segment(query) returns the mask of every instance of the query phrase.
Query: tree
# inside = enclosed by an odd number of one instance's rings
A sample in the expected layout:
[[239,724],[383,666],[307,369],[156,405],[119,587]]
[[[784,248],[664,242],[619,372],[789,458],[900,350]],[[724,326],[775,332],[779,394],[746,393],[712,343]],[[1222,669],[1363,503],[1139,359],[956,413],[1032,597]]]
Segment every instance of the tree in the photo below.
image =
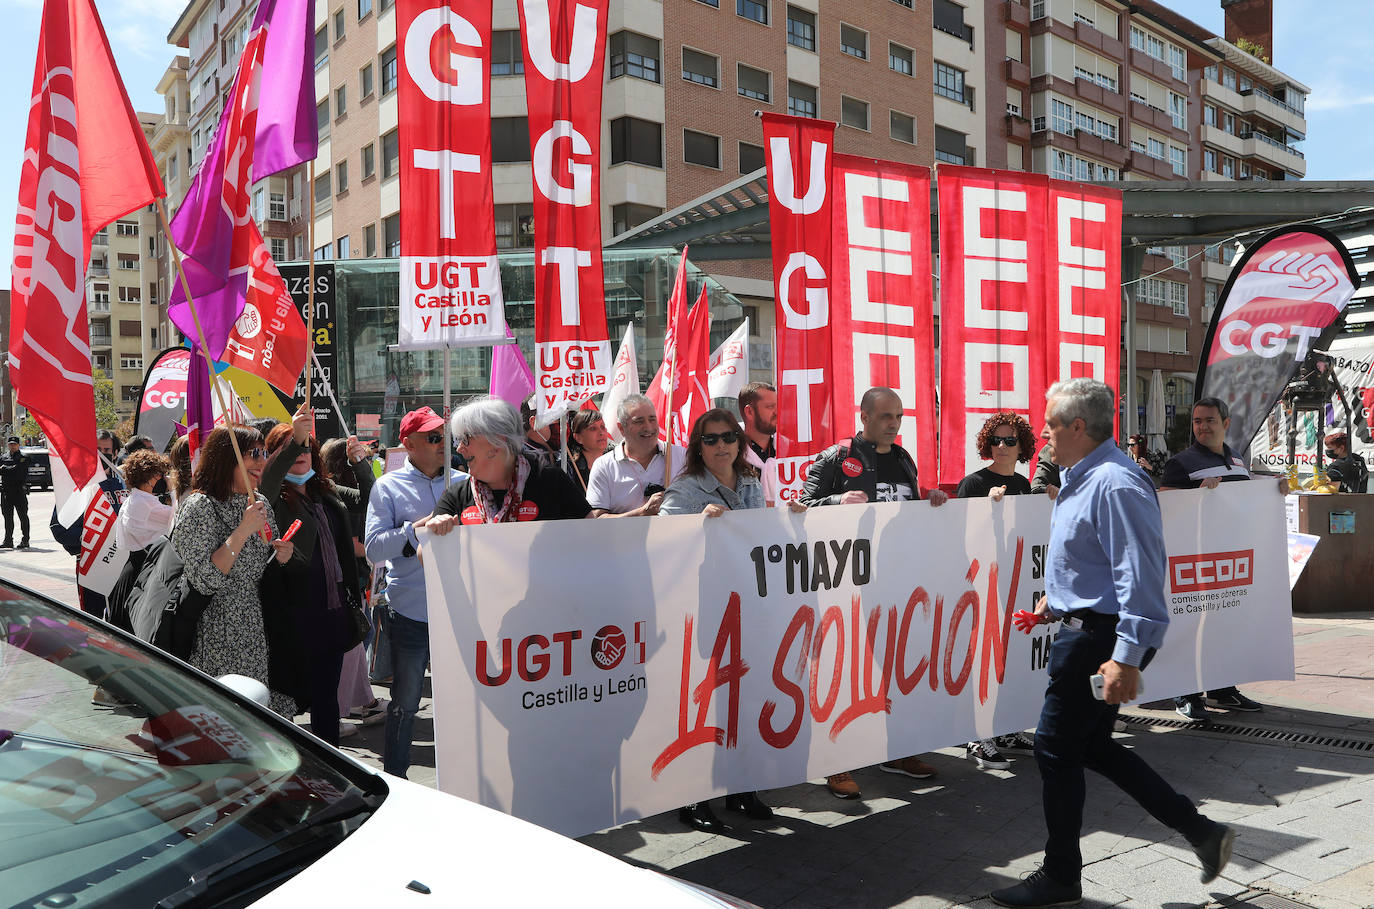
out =
[[29,444],[33,444],[37,442],[42,435],[42,431],[39,425],[31,414],[26,414],[22,422],[19,434],[24,441]]
[[121,419],[115,405],[114,384],[102,369],[92,369],[94,389],[96,424],[98,429],[115,429]]
[[1244,38],[1239,38],[1236,43],[1236,47],[1240,50],[1250,55],[1267,64],[1270,63],[1270,58],[1265,52],[1265,48],[1257,42]]

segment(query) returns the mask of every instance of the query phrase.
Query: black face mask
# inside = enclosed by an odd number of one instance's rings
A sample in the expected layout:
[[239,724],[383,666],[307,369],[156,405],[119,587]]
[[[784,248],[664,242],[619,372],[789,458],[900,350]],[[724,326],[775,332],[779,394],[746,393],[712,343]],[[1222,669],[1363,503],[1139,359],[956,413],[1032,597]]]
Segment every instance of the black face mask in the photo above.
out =
[[1334,451],[1327,448],[1324,452],[1325,457],[1329,459],[1334,459],[1338,457],[1337,453]]

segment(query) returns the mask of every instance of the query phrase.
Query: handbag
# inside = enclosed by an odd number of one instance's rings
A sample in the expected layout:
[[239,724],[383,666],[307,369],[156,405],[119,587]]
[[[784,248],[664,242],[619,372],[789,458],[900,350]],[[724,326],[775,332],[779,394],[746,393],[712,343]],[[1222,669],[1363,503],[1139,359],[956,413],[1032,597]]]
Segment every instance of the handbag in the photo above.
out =
[[367,639],[371,629],[367,615],[363,607],[351,590],[341,583],[339,588],[347,604],[349,626],[348,645],[343,649],[345,653],[352,650]]
[[138,637],[183,660],[188,660],[194,648],[196,632],[200,619],[214,597],[195,590],[184,574],[184,564],[167,536],[146,547],[146,558],[126,601],[129,622]]

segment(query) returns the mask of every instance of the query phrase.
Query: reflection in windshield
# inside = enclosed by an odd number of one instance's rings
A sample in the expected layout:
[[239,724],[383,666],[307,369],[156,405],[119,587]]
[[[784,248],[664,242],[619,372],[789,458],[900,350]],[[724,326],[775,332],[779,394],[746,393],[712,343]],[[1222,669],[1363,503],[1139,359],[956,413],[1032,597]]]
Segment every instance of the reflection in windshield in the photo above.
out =
[[[386,788],[380,781],[158,653],[91,624],[78,614],[0,585],[0,855],[0,890],[7,904],[30,905],[64,893],[79,896],[82,905],[149,905],[184,887],[190,875],[277,838],[335,803]],[[91,703],[96,685],[116,694],[133,706],[110,710]]]

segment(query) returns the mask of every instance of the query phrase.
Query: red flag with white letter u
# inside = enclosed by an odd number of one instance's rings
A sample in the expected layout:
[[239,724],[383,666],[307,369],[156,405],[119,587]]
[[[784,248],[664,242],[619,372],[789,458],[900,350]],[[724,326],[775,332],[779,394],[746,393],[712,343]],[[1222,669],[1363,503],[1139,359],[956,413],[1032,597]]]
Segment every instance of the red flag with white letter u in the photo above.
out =
[[79,490],[97,473],[95,408],[85,293],[86,271],[93,235],[113,220],[166,195],[149,147],[125,91],[92,0],[46,0],[43,13],[21,175],[13,261],[9,363],[19,402],[33,414]]

